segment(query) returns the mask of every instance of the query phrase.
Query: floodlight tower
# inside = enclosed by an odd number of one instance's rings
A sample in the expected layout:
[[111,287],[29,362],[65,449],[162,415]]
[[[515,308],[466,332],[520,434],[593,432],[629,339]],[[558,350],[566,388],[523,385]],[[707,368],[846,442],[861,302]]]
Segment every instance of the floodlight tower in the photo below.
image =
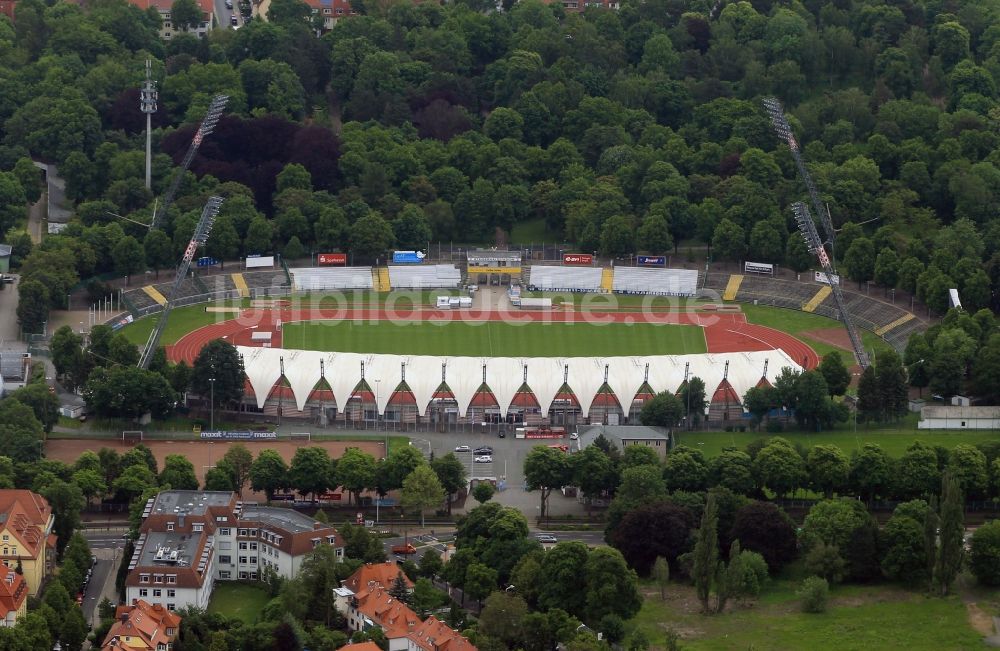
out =
[[[774,129],[780,139],[787,143],[794,159],[798,172],[806,187],[815,214],[821,219],[825,236],[823,243],[828,244],[833,255],[835,232],[829,212],[821,201],[817,190],[807,169],[798,144],[784,113],[781,103],[775,98],[764,98],[763,104],[771,120]],[[831,266],[835,267],[834,262],[831,258]]]
[[864,370],[868,368],[870,362],[861,338],[854,325],[850,315],[845,305],[839,283],[834,280],[834,271],[829,257],[820,238],[814,221],[807,206],[801,202],[796,202],[791,206],[799,229],[809,249],[818,259],[823,268],[839,312],[852,345],[859,366]]
[[145,185],[147,189],[151,189],[151,115],[157,111],[157,105],[158,93],[155,82],[152,80],[151,65],[151,60],[147,59],[145,63],[146,78],[140,92],[140,111],[146,115],[146,154]]
[[215,95],[211,102],[206,114],[193,139],[179,169],[177,171],[159,209],[155,212],[149,225],[149,230],[154,230],[171,205],[182,180],[204,138],[213,132],[224,110],[229,98],[225,95]]
[[149,337],[138,364],[139,368],[147,369],[155,352],[159,345],[160,339],[165,328],[179,288],[186,276],[198,247],[204,245],[210,234],[216,217],[223,201],[222,197],[212,196],[208,200],[178,267],[176,275],[159,320]]

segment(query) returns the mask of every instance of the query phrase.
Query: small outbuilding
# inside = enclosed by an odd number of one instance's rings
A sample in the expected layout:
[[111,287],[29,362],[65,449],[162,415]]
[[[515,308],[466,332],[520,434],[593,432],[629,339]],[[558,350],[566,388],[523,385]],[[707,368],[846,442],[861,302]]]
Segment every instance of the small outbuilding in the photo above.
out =
[[934,405],[932,406],[925,406],[920,410],[921,416],[917,429],[1000,429],[1000,406],[946,406]]

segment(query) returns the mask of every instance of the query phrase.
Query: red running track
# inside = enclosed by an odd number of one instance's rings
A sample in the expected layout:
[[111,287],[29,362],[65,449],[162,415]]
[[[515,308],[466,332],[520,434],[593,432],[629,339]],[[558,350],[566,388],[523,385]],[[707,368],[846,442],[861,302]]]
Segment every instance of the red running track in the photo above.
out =
[[820,359],[812,348],[793,336],[771,328],[748,323],[743,313],[679,312],[645,313],[613,312],[528,312],[524,311],[484,312],[465,310],[457,312],[428,309],[410,309],[391,311],[376,307],[361,309],[336,309],[282,310],[246,309],[238,317],[200,328],[185,335],[176,344],[167,347],[167,357],[174,362],[183,360],[191,365],[203,346],[214,339],[224,338],[235,345],[254,346],[261,343],[252,341],[252,332],[272,332],[270,347],[281,347],[281,333],[277,327],[278,323],[314,320],[382,321],[387,320],[457,322],[501,321],[513,324],[535,322],[597,324],[616,323],[683,324],[704,327],[708,353],[763,351],[781,349],[793,360],[808,369],[816,368]]

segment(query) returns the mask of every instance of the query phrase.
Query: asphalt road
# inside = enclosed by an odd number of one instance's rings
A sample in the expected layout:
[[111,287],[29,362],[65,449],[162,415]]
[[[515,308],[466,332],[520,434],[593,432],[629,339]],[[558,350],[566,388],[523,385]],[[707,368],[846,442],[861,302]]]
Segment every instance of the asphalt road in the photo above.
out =
[[99,618],[97,607],[103,598],[108,597],[114,604],[118,601],[115,592],[115,577],[122,558],[124,542],[122,533],[110,533],[106,531],[82,530],[82,534],[87,540],[93,555],[97,556],[98,560],[84,594],[82,609],[85,620],[92,626],[96,626]]
[[213,0],[215,14],[218,24],[218,29],[232,29],[231,20],[231,16],[236,15],[239,25],[242,26],[243,20],[238,11],[237,4],[237,0],[234,0],[234,8],[231,10],[226,8],[224,0]]
[[19,348],[23,345],[19,343],[19,327],[17,319],[18,293],[17,289],[19,280],[19,276],[14,276],[15,282],[4,285],[0,295],[0,350],[8,350],[12,345]]

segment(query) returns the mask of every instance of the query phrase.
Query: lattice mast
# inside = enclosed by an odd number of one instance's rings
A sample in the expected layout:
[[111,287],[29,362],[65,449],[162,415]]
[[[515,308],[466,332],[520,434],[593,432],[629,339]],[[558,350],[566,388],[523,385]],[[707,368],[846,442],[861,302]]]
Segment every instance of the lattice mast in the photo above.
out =
[[208,199],[189,243],[179,264],[175,278],[168,295],[167,300],[156,327],[152,331],[141,356],[138,366],[143,369],[147,369],[156,350],[167,322],[180,286],[186,276],[198,247],[204,245],[210,234],[216,217],[223,201],[221,197],[213,196]]
[[158,211],[154,212],[149,228],[151,230],[155,228],[166,213],[173,201],[185,174],[204,138],[213,132],[224,110],[229,98],[225,95],[215,95],[203,120],[194,136],[187,152],[169,187],[162,204]]
[[146,150],[145,187],[149,190],[151,187],[151,115],[157,111],[157,105],[158,93],[156,89],[156,82],[152,80],[151,60],[147,59],[145,63],[145,81],[140,92],[140,111],[146,115]]
[[818,259],[825,272],[840,315],[848,334],[858,363],[864,371],[870,364],[869,359],[860,336],[856,329],[845,305],[839,283],[835,282],[833,277],[834,271],[829,258],[817,231],[815,222],[812,217],[807,206],[801,202],[797,202],[791,205],[796,221],[809,249]]
[[[785,115],[780,101],[775,98],[764,98],[763,104],[771,120],[773,127],[780,139],[787,143],[792,154],[799,174],[805,185],[815,214],[821,219],[825,237],[823,243],[829,246],[832,254],[834,247],[835,231],[828,211],[821,200],[802,157],[800,149]],[[831,268],[835,268],[835,262],[831,258]]]

